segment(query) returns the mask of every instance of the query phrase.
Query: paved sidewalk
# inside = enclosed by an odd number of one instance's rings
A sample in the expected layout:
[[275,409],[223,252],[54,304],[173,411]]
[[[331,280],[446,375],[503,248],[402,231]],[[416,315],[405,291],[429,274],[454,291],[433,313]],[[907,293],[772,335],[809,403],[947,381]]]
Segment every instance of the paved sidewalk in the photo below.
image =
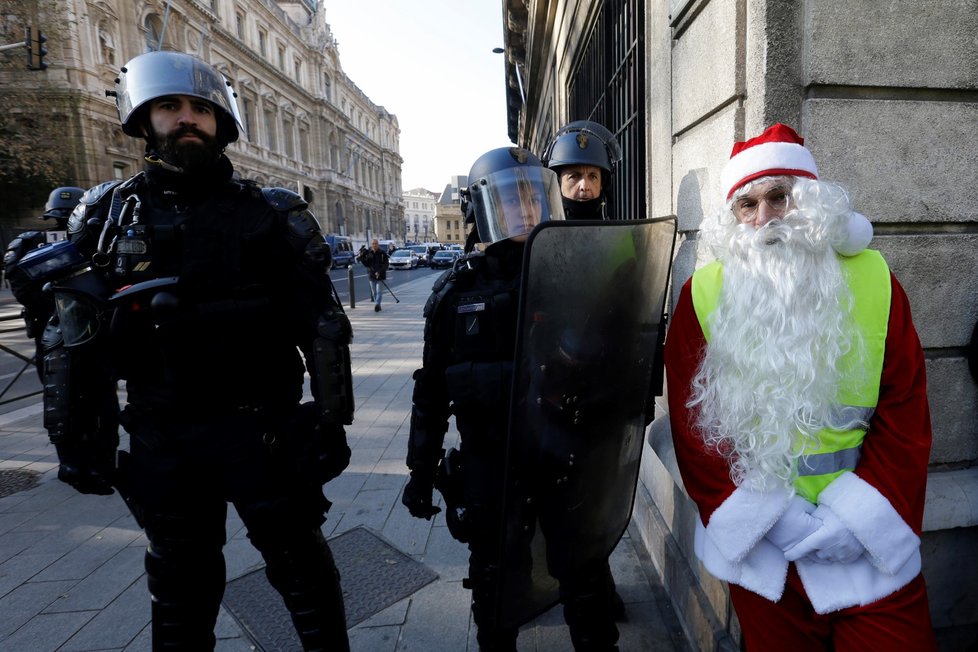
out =
[[[41,405],[33,404],[0,417],[0,470],[28,469],[41,474],[37,485],[0,498],[0,649],[9,652],[150,650],[149,601],[142,564],[145,539],[119,497],[83,496],[56,480],[56,458],[41,424]],[[367,302],[348,312],[354,324],[353,369],[357,412],[347,437],[354,454],[349,469],[326,486],[326,495],[334,503],[323,532],[330,538],[361,525],[437,573],[438,579],[350,629],[353,652],[461,652],[477,650],[469,609],[470,595],[461,585],[466,572],[467,549],[449,536],[442,513],[430,522],[412,518],[399,501],[408,474],[404,462],[411,410],[412,372],[421,364],[423,309],[434,275],[396,287],[399,304],[386,297],[380,314]],[[627,622],[620,624],[622,651],[684,652],[688,647],[651,563],[627,533],[612,557],[612,569],[627,610]],[[518,644],[522,652],[563,652],[573,649],[558,607],[523,627]],[[262,567],[262,560],[247,540],[240,520],[231,508],[228,521],[227,574],[229,582]],[[218,624],[218,651],[256,650],[232,616],[222,608]]]

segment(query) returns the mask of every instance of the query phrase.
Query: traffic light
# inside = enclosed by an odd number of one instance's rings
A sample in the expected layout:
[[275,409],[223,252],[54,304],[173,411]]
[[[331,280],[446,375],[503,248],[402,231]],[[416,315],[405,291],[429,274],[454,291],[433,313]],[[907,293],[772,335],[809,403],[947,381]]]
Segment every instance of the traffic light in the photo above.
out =
[[27,48],[27,68],[30,70],[44,70],[48,68],[48,64],[43,60],[48,51],[44,44],[47,40],[47,37],[43,35],[38,27],[32,25],[28,28],[27,37],[25,44]]

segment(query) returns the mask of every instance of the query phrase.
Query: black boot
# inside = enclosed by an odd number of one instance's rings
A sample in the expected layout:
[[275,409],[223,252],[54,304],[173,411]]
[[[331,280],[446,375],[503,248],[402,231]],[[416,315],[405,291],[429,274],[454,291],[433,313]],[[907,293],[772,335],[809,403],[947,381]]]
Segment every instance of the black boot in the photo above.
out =
[[569,629],[575,652],[613,652],[618,650],[619,631],[615,623],[613,608],[606,596],[595,594],[576,596],[564,605],[564,617]]

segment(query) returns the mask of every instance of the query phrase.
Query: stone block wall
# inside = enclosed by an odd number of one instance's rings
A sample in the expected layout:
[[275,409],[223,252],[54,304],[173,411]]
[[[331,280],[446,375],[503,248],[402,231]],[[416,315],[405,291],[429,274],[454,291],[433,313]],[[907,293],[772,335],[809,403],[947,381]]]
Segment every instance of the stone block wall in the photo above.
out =
[[[961,1],[858,3],[842,0],[654,0],[647,5],[649,163],[648,204],[655,214],[676,213],[681,234],[674,264],[674,293],[705,258],[696,248],[696,230],[703,218],[719,208],[718,177],[734,142],[755,135],[777,120],[796,126],[815,156],[823,179],[840,183],[850,190],[856,208],[872,220],[876,234],[871,246],[881,250],[907,291],[927,361],[928,385],[934,435],[924,528],[923,555],[932,613],[942,650],[965,649],[978,640],[978,578],[959,563],[978,545],[978,390],[966,367],[966,347],[978,314],[978,224],[978,184],[973,181],[978,164],[978,66],[974,34],[978,31],[978,4]],[[666,414],[651,425],[634,517],[691,637],[701,650],[736,649],[740,633],[723,585],[710,577],[695,559],[691,541],[696,510],[683,490],[674,459]]]

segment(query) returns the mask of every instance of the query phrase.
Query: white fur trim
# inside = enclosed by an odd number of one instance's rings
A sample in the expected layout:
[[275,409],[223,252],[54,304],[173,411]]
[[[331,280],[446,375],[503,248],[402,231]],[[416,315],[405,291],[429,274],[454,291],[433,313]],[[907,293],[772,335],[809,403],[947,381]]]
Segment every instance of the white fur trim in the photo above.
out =
[[694,539],[694,551],[707,570],[718,579],[740,586],[774,602],[779,601],[782,597],[786,580],[788,565],[781,550],[765,539],[760,540],[740,562],[731,562],[720,550],[698,518]]
[[868,558],[882,573],[893,575],[900,573],[915,556],[919,562],[920,539],[896,511],[886,497],[875,488],[852,472],[846,472],[827,486],[819,495],[819,503],[827,505],[866,548]]
[[807,595],[817,613],[824,614],[850,607],[868,605],[889,595],[909,584],[921,571],[921,559],[918,551],[896,574],[881,573],[870,561],[865,554],[854,562],[848,564],[832,563],[828,564],[802,560],[795,563]]
[[706,528],[706,532],[712,540],[720,554],[733,563],[741,562],[751,551],[786,510],[793,493],[783,485],[764,491],[748,489],[750,483],[745,480],[713,513]]
[[847,225],[847,232],[848,236],[846,241],[834,247],[836,252],[841,255],[849,257],[857,255],[867,248],[873,236],[873,227],[869,220],[861,214],[856,212],[850,212],[848,216]]
[[807,172],[817,178],[818,173],[814,158],[808,149],[796,143],[773,141],[758,144],[743,150],[729,159],[721,174],[721,188],[725,197],[729,197],[731,190],[746,178],[767,170],[795,170]]

